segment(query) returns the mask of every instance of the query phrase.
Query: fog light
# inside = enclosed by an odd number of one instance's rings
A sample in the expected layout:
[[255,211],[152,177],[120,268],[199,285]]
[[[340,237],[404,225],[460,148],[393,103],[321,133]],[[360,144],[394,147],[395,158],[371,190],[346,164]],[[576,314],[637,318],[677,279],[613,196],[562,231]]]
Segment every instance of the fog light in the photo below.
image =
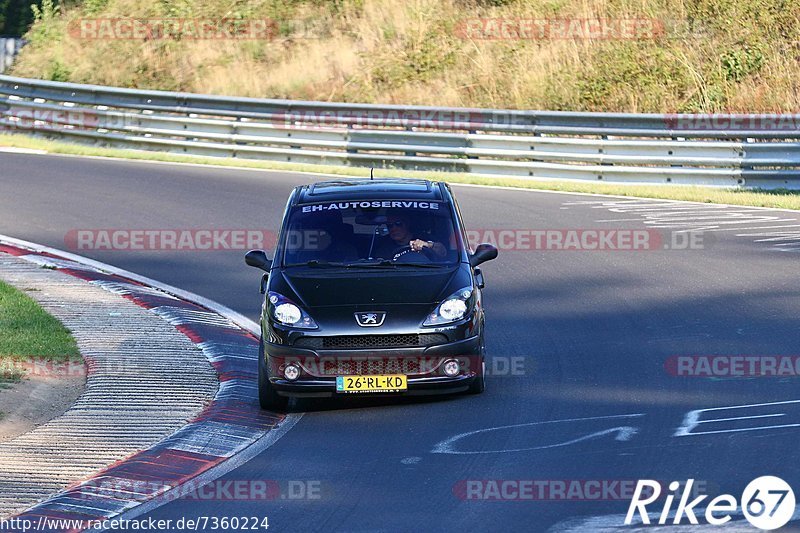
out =
[[284,370],[284,374],[285,378],[291,381],[295,380],[299,377],[300,373],[300,369],[296,364],[291,364],[286,366]]
[[457,376],[460,372],[460,363],[456,360],[449,360],[444,363],[443,368],[444,372],[447,376],[452,377]]

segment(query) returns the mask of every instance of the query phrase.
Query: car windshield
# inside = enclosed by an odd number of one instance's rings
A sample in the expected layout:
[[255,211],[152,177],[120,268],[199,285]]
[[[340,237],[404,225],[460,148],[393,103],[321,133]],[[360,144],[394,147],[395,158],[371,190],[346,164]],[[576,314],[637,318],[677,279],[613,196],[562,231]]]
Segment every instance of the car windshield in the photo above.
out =
[[451,211],[445,203],[421,201],[371,200],[351,202],[339,201],[297,206],[290,214],[284,238],[284,266],[304,265],[322,267],[335,266],[368,267],[412,265],[441,266],[458,263],[461,243],[455,234]]

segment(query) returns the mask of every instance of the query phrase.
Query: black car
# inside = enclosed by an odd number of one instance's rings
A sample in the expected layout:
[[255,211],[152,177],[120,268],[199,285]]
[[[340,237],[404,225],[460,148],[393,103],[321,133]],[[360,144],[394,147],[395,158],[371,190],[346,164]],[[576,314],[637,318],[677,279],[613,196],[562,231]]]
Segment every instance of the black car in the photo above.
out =
[[261,287],[264,298],[261,322],[262,335],[259,362],[259,397],[263,409],[285,410],[289,397],[325,397],[341,394],[430,394],[452,392],[482,393],[485,386],[484,311],[482,301],[483,277],[478,265],[497,256],[496,248],[486,243],[470,249],[457,204],[447,183],[410,179],[351,179],[303,185],[292,191],[283,218],[274,261],[259,249],[246,254],[246,264],[265,270]]

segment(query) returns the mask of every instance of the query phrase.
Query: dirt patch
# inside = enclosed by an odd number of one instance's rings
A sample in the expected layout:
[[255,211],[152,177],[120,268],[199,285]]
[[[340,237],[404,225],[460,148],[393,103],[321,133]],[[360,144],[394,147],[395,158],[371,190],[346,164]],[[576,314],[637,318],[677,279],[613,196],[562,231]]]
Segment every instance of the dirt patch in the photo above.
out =
[[0,442],[6,441],[29,431],[64,413],[84,391],[86,381],[85,376],[63,375],[28,375],[18,383],[8,383],[0,388]]

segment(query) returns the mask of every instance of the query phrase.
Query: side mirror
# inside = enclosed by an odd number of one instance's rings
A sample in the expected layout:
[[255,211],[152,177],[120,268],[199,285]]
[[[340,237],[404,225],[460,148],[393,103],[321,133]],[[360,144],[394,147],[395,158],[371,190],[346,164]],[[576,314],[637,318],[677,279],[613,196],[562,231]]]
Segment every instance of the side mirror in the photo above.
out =
[[267,272],[271,269],[272,261],[267,257],[266,253],[262,250],[250,250],[245,256],[245,260],[246,264],[253,267],[258,268]]
[[498,256],[498,250],[491,244],[484,243],[477,246],[474,254],[469,257],[470,266],[475,267],[487,261],[494,259]]

